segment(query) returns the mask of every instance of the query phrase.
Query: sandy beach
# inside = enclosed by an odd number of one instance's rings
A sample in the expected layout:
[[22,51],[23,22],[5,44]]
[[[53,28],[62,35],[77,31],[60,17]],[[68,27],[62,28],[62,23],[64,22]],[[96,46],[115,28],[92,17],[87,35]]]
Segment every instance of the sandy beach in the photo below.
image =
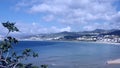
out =
[[107,44],[111,44],[120,45],[120,43],[108,42],[104,42],[96,41],[96,43],[100,43]]
[[107,64],[120,64],[120,59],[114,59],[116,60],[111,60],[107,61]]

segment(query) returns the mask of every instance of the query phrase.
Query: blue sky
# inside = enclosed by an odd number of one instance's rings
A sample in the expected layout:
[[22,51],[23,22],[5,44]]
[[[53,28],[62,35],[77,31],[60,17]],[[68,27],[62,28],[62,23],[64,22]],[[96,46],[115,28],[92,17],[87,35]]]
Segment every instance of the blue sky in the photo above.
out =
[[[30,34],[49,33],[55,32],[70,31],[78,31],[89,30],[100,29],[98,28],[105,29],[110,29],[114,28],[116,29],[120,27],[119,24],[120,26],[120,0],[0,0],[0,22],[10,21],[12,22],[16,22],[16,26],[23,32],[17,34]],[[2,33],[6,32],[0,24],[0,29],[2,32]]]

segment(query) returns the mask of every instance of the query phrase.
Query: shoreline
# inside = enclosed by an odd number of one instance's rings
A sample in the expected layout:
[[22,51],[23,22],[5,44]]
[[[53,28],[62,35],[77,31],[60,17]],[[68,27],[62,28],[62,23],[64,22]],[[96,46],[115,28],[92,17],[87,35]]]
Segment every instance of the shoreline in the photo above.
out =
[[120,43],[108,42],[102,42],[96,41],[98,42],[90,42],[92,43],[96,43],[105,44],[109,44],[120,45]]
[[94,41],[83,41],[71,40],[19,40],[22,41],[45,41],[54,42],[52,41],[57,42],[80,42],[93,43],[105,44],[109,44],[120,45],[120,43],[110,42],[106,42]]

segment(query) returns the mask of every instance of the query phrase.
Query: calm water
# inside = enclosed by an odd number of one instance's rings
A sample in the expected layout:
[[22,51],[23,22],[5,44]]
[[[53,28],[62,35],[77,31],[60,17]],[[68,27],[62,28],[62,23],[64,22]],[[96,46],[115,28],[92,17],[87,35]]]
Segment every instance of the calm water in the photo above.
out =
[[28,41],[30,42],[26,41],[28,42],[20,42],[16,49],[18,52],[18,53],[22,50],[26,48],[30,48],[39,53],[39,58],[32,59],[32,58],[27,62],[31,62],[35,64],[35,65],[48,64],[49,68],[120,68],[120,65],[110,65],[106,64],[106,61],[113,59],[117,59],[120,58],[120,46],[119,46],[112,44],[105,44],[95,43],[79,42],[63,42],[47,41]]

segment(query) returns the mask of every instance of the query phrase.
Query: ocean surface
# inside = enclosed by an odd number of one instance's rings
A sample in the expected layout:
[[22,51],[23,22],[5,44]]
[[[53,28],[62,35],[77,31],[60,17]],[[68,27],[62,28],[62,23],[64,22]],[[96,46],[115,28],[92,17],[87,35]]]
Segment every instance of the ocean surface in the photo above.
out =
[[106,63],[108,61],[113,59],[117,59],[120,58],[120,45],[110,44],[97,43],[83,42],[68,42],[60,41],[62,42],[56,41],[21,41],[23,42],[19,42],[19,43],[15,48],[15,49],[19,54],[23,49],[28,48],[30,48],[34,50],[35,52],[39,53],[39,57],[37,58],[30,58],[26,61],[25,62],[25,63],[30,62],[28,63],[32,63],[39,66],[42,64],[47,64],[48,66],[48,68],[120,68],[120,65],[118,64],[114,65],[110,65]]

